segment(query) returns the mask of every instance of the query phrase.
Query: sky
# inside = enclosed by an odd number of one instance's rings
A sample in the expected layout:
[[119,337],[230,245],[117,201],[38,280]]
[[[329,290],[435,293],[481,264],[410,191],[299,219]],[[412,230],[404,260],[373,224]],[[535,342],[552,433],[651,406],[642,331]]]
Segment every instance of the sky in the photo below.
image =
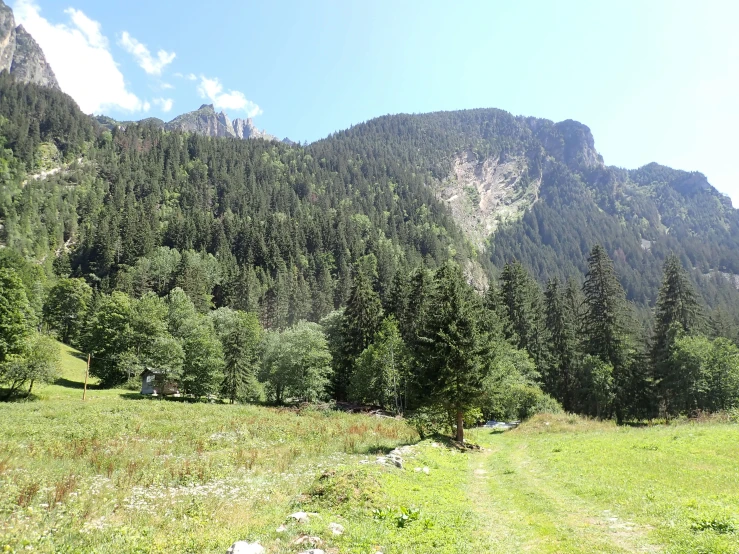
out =
[[335,1],[147,0],[7,0],[16,17],[39,42],[62,87],[88,113],[105,114],[120,120],[158,117],[167,121],[206,102],[234,117],[253,117],[256,125],[274,135],[309,142],[379,115],[488,107],[554,120],[575,119],[589,126],[606,164],[634,168],[653,162],[702,173],[739,208],[739,32],[739,3],[734,0],[601,0],[385,1]]

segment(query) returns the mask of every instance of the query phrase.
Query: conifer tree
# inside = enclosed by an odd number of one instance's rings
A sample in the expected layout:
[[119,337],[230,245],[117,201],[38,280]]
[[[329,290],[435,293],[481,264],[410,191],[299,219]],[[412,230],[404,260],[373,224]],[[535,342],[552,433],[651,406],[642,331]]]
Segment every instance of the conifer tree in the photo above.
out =
[[[625,406],[628,400],[624,395],[630,387],[630,380],[628,359],[629,353],[628,335],[629,325],[628,307],[624,290],[619,282],[611,260],[602,246],[596,245],[592,250],[588,259],[588,270],[583,287],[584,300],[583,319],[584,342],[585,352],[613,368],[614,406],[617,418],[621,422],[625,416]],[[608,416],[607,412],[599,415]]]
[[418,343],[418,354],[421,362],[417,368],[419,384],[430,402],[443,405],[454,417],[456,424],[456,440],[464,442],[464,414],[480,397],[483,391],[483,383],[490,370],[492,344],[481,316],[483,312],[481,300],[465,282],[460,267],[452,262],[446,262],[435,274],[429,303],[434,308],[428,311],[422,333]]
[[562,403],[563,408],[567,411],[574,411],[576,387],[575,388],[577,354],[576,318],[572,312],[570,303],[566,297],[566,291],[562,291],[558,279],[552,279],[548,282],[545,294],[545,306],[546,324],[549,342],[550,362],[549,371],[543,375],[545,391],[552,395]]
[[337,372],[334,385],[337,397],[341,399],[345,398],[347,388],[356,358],[372,343],[383,319],[383,312],[379,296],[373,287],[372,265],[357,263],[351,291],[343,317],[343,346],[342,359],[337,365]]
[[666,258],[663,269],[663,281],[659,292],[655,310],[654,333],[651,351],[651,361],[661,400],[665,403],[665,407],[669,413],[673,397],[679,394],[678,388],[683,379],[675,373],[680,371],[679,367],[671,363],[671,351],[675,340],[682,336],[694,336],[702,323],[702,311],[695,291],[679,259],[674,253]]
[[534,360],[540,372],[546,370],[547,358],[546,339],[540,288],[536,282],[529,274],[520,262],[516,261],[506,264],[501,275],[501,300],[510,325],[508,338],[519,348],[527,350]]

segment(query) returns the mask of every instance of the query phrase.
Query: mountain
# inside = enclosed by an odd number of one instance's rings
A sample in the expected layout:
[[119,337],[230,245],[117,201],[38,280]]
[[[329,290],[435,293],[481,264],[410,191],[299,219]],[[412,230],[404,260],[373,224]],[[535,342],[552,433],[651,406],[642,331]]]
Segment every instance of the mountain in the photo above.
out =
[[18,81],[24,83],[32,83],[53,88],[60,89],[53,71],[45,58],[42,50],[30,34],[20,25],[16,26],[12,10],[0,0],[0,71],[7,70]]
[[265,323],[280,325],[302,318],[316,319],[345,304],[356,264],[371,268],[383,303],[391,302],[397,274],[421,265],[432,269],[451,258],[459,262],[470,281],[481,290],[506,262],[517,258],[542,282],[552,278],[583,280],[588,252],[598,242],[607,249],[630,299],[644,311],[653,304],[666,254],[676,251],[709,306],[739,306],[739,293],[732,284],[739,273],[739,212],[698,173],[679,171],[655,164],[632,170],[606,166],[588,126],[570,120],[557,123],[488,109],[379,117],[303,147],[262,140],[234,140],[227,130],[234,124],[207,105],[168,124],[158,120],[120,123],[99,116],[98,123],[81,113],[70,97],[52,89],[14,82],[8,74],[0,74],[0,167],[6,184],[0,194],[0,244],[41,261],[68,249],[73,275],[83,276],[102,291],[121,290],[137,295],[149,291],[165,293],[176,285],[188,290],[201,306],[238,306],[261,313]]
[[[194,133],[204,136],[215,137],[229,137],[242,139],[261,138],[267,140],[278,140],[275,136],[271,135],[255,126],[251,118],[243,119],[237,118],[232,121],[224,111],[216,112],[212,104],[204,104],[197,110],[180,115],[167,123],[157,118],[147,118],[137,122],[129,121],[120,122],[106,116],[99,116],[95,118],[100,124],[110,129],[117,126],[125,126],[135,123],[150,125],[169,131],[176,131]],[[289,145],[296,144],[288,139],[283,139],[284,143]]]
[[217,113],[212,104],[204,104],[198,110],[180,115],[164,125],[165,130],[174,131],[191,132],[210,137],[232,137],[241,139],[260,138],[267,140],[278,140],[274,136],[256,128],[251,118],[243,119],[238,118],[231,121],[226,113],[222,111]]
[[715,190],[701,173],[680,171],[654,164],[631,170],[606,165],[596,149],[594,137],[586,125],[570,120],[557,123],[543,119],[515,116],[495,108],[380,117],[335,134],[308,147],[317,158],[331,152],[349,159],[382,158],[395,161],[387,167],[387,179],[400,183],[412,174],[424,181],[444,203],[481,258],[497,267],[514,258],[523,262],[540,279],[582,277],[588,252],[594,243],[602,243],[611,255],[630,298],[643,306],[653,302],[661,274],[661,264],[668,253],[675,250],[714,304],[731,279],[739,273],[739,214],[726,196]]

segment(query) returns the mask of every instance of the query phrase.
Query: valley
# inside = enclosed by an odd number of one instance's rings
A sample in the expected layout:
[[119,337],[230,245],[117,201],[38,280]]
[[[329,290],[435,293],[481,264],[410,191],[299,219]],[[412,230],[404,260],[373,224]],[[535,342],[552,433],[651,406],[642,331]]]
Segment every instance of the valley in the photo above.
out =
[[[37,402],[0,405],[0,504],[0,547],[6,551],[127,553],[172,551],[222,554],[236,540],[258,543],[269,553],[296,553],[312,547],[336,553],[515,552],[567,553],[608,552],[734,552],[739,546],[735,508],[739,502],[735,465],[739,427],[722,419],[618,429],[613,423],[584,420],[575,416],[540,414],[514,431],[471,430],[469,438],[483,449],[463,452],[441,437],[422,440],[403,420],[322,411],[202,404],[139,398],[134,390],[89,388],[85,403],[81,399],[85,363],[65,347],[63,378],[55,384],[38,388]],[[375,460],[401,445],[402,469]],[[303,524],[288,516],[301,511],[311,514]]]

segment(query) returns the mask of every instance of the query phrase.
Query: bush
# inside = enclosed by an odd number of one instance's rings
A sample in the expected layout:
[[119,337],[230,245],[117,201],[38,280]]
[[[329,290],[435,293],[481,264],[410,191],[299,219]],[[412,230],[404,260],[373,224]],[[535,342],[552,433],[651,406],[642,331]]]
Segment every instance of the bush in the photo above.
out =
[[453,427],[449,412],[443,406],[439,405],[432,405],[418,408],[409,419],[409,423],[415,428],[422,440],[436,434],[444,434],[451,431]]

